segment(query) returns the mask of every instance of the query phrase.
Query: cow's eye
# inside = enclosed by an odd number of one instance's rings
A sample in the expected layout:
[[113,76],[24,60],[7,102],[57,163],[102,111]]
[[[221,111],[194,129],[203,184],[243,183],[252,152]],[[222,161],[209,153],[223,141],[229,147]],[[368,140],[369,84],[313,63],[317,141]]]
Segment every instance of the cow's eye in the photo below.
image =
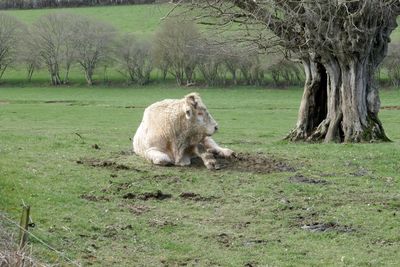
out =
[[200,116],[201,116],[205,115],[201,112],[198,112],[199,117]]

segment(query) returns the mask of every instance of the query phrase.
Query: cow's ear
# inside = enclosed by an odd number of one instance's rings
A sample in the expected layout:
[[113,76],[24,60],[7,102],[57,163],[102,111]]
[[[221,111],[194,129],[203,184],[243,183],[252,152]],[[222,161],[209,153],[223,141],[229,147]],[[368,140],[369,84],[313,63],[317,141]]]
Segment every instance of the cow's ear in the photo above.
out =
[[197,103],[198,94],[194,93],[192,93],[188,95],[184,98],[186,98],[186,102],[192,107],[195,109],[197,108],[198,102]]
[[185,116],[188,120],[189,119],[191,118],[193,113],[191,109],[189,108],[185,110]]

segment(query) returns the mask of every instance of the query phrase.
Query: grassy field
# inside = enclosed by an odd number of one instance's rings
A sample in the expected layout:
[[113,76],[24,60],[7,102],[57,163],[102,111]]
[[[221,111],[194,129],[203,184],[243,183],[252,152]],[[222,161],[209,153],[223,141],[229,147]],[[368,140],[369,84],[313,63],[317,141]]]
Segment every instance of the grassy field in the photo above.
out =
[[[154,167],[130,152],[130,141],[140,121],[144,107],[155,101],[165,98],[179,98],[190,91],[169,86],[156,85],[139,88],[0,88],[0,207],[14,222],[19,220],[22,200],[32,206],[32,218],[37,225],[31,232],[73,261],[83,265],[108,266],[371,266],[395,266],[399,264],[400,238],[398,234],[400,222],[400,109],[400,90],[383,91],[381,118],[388,134],[395,142],[376,144],[293,144],[280,141],[295,123],[301,93],[299,89],[274,90],[250,88],[209,89],[190,88],[200,93],[220,127],[220,132],[214,136],[217,141],[239,153],[241,161],[217,171],[210,171],[201,166],[181,167]],[[69,261],[31,238],[34,256],[44,262],[71,266]]]
[[[177,89],[172,85],[155,84],[144,87],[117,88],[99,87],[47,87],[48,76],[45,70],[34,74],[34,85],[25,83],[23,70],[7,70],[0,88],[0,210],[13,220],[19,221],[22,201],[32,206],[32,218],[36,224],[31,233],[60,252],[54,252],[35,239],[30,239],[34,256],[45,263],[65,265],[76,263],[99,266],[367,266],[397,266],[400,261],[400,193],[400,90],[383,91],[381,118],[392,143],[372,144],[294,144],[281,141],[295,123],[302,91],[298,89],[273,90],[247,87],[205,89],[201,88]],[[155,167],[131,153],[131,141],[146,106],[162,98],[179,98],[190,91],[199,91],[221,128],[214,137],[219,143],[238,152],[240,160],[225,163],[221,170],[211,171],[197,165],[189,167]],[[118,30],[147,38],[154,33],[170,6],[142,5],[109,7],[5,11],[29,24],[45,13],[56,11],[84,14],[113,24]],[[70,77],[74,85],[84,84],[83,74],[75,67]],[[114,81],[124,81],[123,76],[110,69],[109,78]],[[102,84],[103,75],[100,67],[94,80]],[[17,233],[17,229],[11,224],[2,222]],[[400,36],[396,29],[394,40]]]
[[136,35],[145,37],[154,33],[161,23],[161,19],[165,16],[172,6],[167,4],[161,5],[143,5],[121,6],[86,7],[80,8],[70,8],[48,9],[26,10],[8,10],[4,12],[13,15],[28,25],[33,23],[41,16],[53,12],[71,13],[88,16],[113,25],[118,30],[124,33],[131,33]]
[[[162,22],[162,19],[173,6],[165,3],[161,5],[143,5],[121,6],[88,7],[78,8],[39,9],[33,10],[8,10],[2,11],[16,17],[27,25],[34,23],[40,16],[54,12],[69,13],[77,14],[87,16],[113,25],[120,34],[132,34],[140,38],[151,38]],[[27,73],[24,66],[14,65],[8,68],[0,82],[10,85],[15,84],[49,84],[49,74],[45,68],[34,72],[31,83],[27,81]],[[79,66],[76,63],[72,68],[70,75],[70,82],[76,85],[85,84],[84,74]],[[112,81],[120,84],[126,82],[127,78],[122,75],[117,71],[116,67],[111,67],[107,72],[107,78]],[[94,79],[96,83],[102,83],[104,79],[104,70],[101,64],[96,69]],[[157,71],[154,71],[153,78],[157,80]],[[64,69],[62,67],[61,76],[63,77],[63,73]]]

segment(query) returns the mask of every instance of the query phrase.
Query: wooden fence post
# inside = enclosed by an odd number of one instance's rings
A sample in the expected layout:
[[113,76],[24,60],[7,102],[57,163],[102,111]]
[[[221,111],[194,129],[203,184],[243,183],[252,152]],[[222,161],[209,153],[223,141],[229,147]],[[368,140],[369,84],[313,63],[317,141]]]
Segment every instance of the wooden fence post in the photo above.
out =
[[22,250],[25,246],[27,242],[28,238],[28,232],[29,220],[30,206],[23,205],[23,207],[21,219],[20,223],[19,240],[20,241],[19,246],[20,250]]

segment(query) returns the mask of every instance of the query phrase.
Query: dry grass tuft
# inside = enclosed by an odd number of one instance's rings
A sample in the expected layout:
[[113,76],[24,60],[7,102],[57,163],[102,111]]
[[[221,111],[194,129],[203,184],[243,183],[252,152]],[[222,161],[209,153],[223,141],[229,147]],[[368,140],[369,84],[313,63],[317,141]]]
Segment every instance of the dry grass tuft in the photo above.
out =
[[4,222],[4,220],[0,220],[0,267],[26,267],[43,266],[37,263],[30,255],[29,246],[21,250],[18,247],[15,234],[16,230],[15,230]]

